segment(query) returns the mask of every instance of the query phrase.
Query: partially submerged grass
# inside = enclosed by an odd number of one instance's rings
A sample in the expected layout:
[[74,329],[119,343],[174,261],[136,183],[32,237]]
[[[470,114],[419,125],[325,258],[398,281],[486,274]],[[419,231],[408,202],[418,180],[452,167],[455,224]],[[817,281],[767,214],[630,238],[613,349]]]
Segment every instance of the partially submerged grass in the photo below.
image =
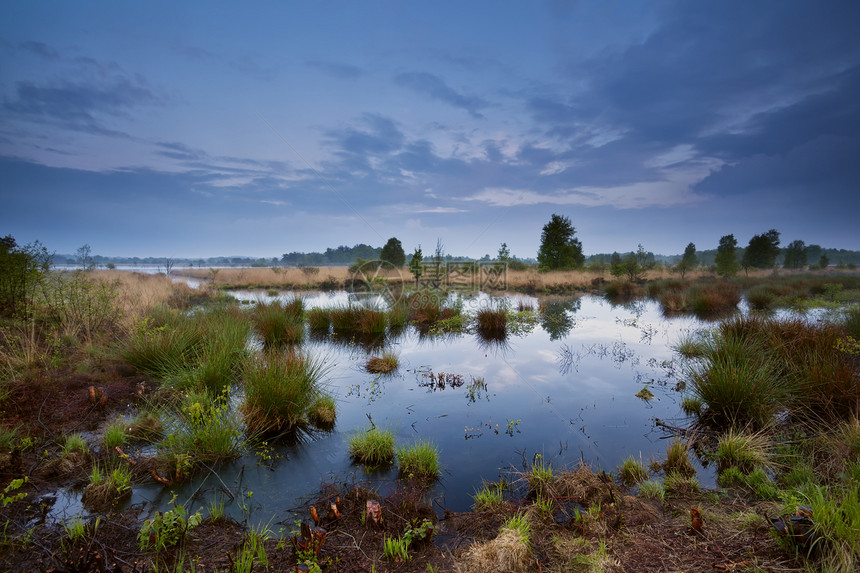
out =
[[299,343],[304,339],[304,312],[302,299],[297,298],[286,304],[276,300],[269,303],[257,302],[252,315],[252,320],[258,333],[262,338],[265,346],[273,347]]
[[331,429],[334,425],[336,418],[336,406],[335,399],[331,396],[327,394],[320,394],[308,408],[307,416],[309,422],[318,428],[326,430]]
[[84,490],[82,497],[82,503],[86,506],[98,509],[103,509],[123,500],[131,495],[131,471],[125,462],[111,467],[102,467],[97,464],[93,466],[90,477],[90,482]]
[[688,478],[696,475],[696,471],[689,458],[689,446],[676,437],[667,447],[667,458],[662,465],[663,470],[667,476],[674,474]]
[[504,500],[503,493],[503,489],[502,485],[494,483],[484,483],[481,489],[475,492],[473,496],[473,509],[477,511],[488,510],[492,510],[496,509],[502,505]]
[[112,449],[119,446],[123,446],[126,442],[128,438],[126,431],[127,423],[121,418],[109,424],[104,428],[102,436],[102,441],[106,449]]
[[390,351],[386,351],[380,356],[371,356],[364,367],[367,372],[381,374],[390,374],[398,369],[399,361],[397,355]]
[[421,480],[436,480],[441,472],[438,459],[438,450],[436,446],[427,441],[420,440],[413,445],[397,449],[397,456],[399,467],[399,476],[414,478]]
[[492,342],[500,342],[506,339],[508,334],[507,329],[507,314],[504,309],[498,309],[482,308],[477,313],[475,317],[475,331],[482,340]]
[[621,483],[628,487],[635,485],[648,479],[648,473],[646,467],[641,461],[637,461],[633,456],[629,456],[618,469],[618,475]]
[[245,401],[242,408],[246,423],[253,432],[268,432],[288,429],[307,420],[309,408],[316,402],[321,390],[320,385],[326,370],[323,362],[308,355],[292,352],[269,352],[259,357],[252,357],[246,360],[243,369],[243,378],[245,386]]
[[763,433],[748,433],[730,428],[728,432],[719,437],[717,448],[715,456],[718,464],[718,469],[722,470],[733,467],[744,473],[749,473],[755,469],[768,466],[770,458],[769,451],[772,446]]
[[349,453],[359,463],[373,467],[390,463],[394,456],[395,438],[393,432],[389,430],[380,430],[375,427],[361,429],[348,438]]

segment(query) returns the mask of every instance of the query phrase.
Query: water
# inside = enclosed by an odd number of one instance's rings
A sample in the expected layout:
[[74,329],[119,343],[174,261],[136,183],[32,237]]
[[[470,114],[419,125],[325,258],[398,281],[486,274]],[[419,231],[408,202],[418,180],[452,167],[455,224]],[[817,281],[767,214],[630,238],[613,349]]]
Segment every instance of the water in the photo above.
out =
[[[505,345],[489,346],[470,333],[423,338],[413,328],[388,341],[387,348],[398,354],[400,365],[395,375],[379,376],[363,370],[369,354],[361,345],[309,340],[303,348],[329,365],[326,385],[337,400],[338,416],[334,431],[307,436],[302,443],[272,448],[263,455],[252,454],[222,468],[217,475],[205,475],[179,489],[179,503],[191,499],[202,503],[216,495],[224,498],[233,516],[243,512],[224,492],[243,495],[256,520],[285,520],[285,512],[312,497],[323,483],[373,482],[382,489],[393,487],[397,469],[371,473],[351,463],[345,442],[352,432],[372,422],[395,433],[398,447],[425,438],[438,446],[443,473],[432,495],[439,506],[455,511],[468,509],[483,480],[493,481],[513,466],[521,469],[539,453],[556,468],[570,467],[582,460],[611,472],[630,454],[646,463],[651,458],[665,458],[666,435],[654,426],[655,418],[684,424],[677,384],[683,377],[683,362],[671,347],[685,335],[709,326],[691,317],[664,319],[657,304],[642,300],[616,307],[597,296],[545,300],[546,311],[531,325],[522,325],[520,334],[509,337]],[[136,487],[132,503],[149,502],[163,509],[170,495],[158,485]],[[347,293],[302,295],[307,307],[345,304]],[[501,301],[483,295],[463,301],[465,312]],[[258,293],[235,293],[238,299],[269,300],[273,297]],[[538,300],[515,295],[505,301],[515,307],[520,300],[538,307]],[[647,385],[656,397],[647,402],[634,395]],[[434,382],[444,373],[445,388]],[[707,486],[707,471],[698,476]],[[278,297],[292,299],[291,292]],[[484,379],[485,388],[474,380]]]

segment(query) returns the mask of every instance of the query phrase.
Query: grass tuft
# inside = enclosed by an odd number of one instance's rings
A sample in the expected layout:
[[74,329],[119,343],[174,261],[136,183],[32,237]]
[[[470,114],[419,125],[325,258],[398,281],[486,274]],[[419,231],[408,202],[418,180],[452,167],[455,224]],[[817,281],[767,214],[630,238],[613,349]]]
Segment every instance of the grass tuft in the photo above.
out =
[[398,448],[397,452],[397,456],[399,464],[399,476],[404,477],[415,478],[421,480],[433,480],[437,479],[441,471],[438,459],[438,450],[436,446],[427,441],[419,440],[416,444],[406,447]]
[[349,454],[359,463],[373,467],[390,463],[394,456],[395,438],[393,432],[372,427],[366,429],[362,429],[348,439]]

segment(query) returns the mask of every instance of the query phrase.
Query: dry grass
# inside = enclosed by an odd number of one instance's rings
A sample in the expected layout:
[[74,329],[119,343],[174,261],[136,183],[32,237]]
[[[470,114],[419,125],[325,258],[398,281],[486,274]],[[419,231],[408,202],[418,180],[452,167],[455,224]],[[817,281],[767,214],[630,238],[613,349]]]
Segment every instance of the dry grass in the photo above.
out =
[[[320,287],[321,283],[336,284],[339,289],[345,282],[351,278],[347,267],[328,267],[320,267],[319,273],[310,273],[301,268],[283,267],[201,269],[183,269],[176,274],[210,280],[217,286],[235,288],[244,287],[286,289],[308,289]],[[404,271],[403,276],[407,281],[411,279],[411,275]]]

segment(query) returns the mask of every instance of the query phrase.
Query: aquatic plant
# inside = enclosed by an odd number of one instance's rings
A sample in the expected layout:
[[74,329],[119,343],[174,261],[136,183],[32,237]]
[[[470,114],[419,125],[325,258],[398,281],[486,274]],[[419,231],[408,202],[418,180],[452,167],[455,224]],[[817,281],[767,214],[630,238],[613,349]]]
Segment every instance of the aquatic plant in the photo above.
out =
[[671,474],[676,474],[685,477],[691,477],[696,475],[696,471],[689,459],[689,446],[676,438],[667,447],[667,458],[663,464],[662,467],[667,476]]
[[269,352],[260,357],[251,357],[245,361],[242,371],[245,388],[245,401],[241,408],[247,425],[253,432],[266,432],[287,429],[307,419],[308,410],[318,397],[321,390],[320,385],[327,369],[323,362],[308,355],[295,352]]
[[419,440],[414,445],[400,448],[397,449],[397,456],[399,467],[399,475],[402,477],[413,477],[422,480],[435,480],[441,472],[438,459],[438,450],[436,446],[427,441]]
[[395,436],[390,430],[380,430],[375,427],[361,429],[348,438],[348,446],[350,455],[358,462],[370,466],[376,466],[388,463],[394,458]]
[[474,510],[492,510],[498,508],[503,502],[503,487],[499,484],[494,484],[484,483],[481,489],[476,491],[473,497],[474,502],[472,506]]
[[285,305],[280,300],[275,300],[269,303],[261,302],[257,303],[252,314],[252,321],[258,333],[262,338],[265,346],[279,346],[298,343],[303,340],[304,334],[303,301],[299,297]]
[[647,470],[643,464],[632,456],[631,456],[626,459],[618,469],[618,475],[622,484],[629,487],[641,482],[647,480],[648,476]]
[[330,309],[317,307],[311,309],[306,313],[309,329],[312,335],[319,336],[329,335],[332,323],[331,314]]
[[744,473],[748,473],[757,468],[765,466],[770,462],[769,450],[773,446],[763,433],[750,433],[731,428],[719,437],[715,456],[720,470],[734,467]]
[[397,355],[390,351],[384,351],[381,357],[375,356],[370,357],[365,366],[366,372],[381,374],[389,374],[395,371],[398,367],[399,361]]
[[475,331],[482,340],[495,342],[504,341],[507,337],[507,314],[504,309],[498,309],[482,308],[477,313],[475,317]]
[[308,421],[320,429],[330,429],[334,425],[336,418],[336,406],[335,399],[331,396],[327,394],[319,394],[309,407],[307,413]]

